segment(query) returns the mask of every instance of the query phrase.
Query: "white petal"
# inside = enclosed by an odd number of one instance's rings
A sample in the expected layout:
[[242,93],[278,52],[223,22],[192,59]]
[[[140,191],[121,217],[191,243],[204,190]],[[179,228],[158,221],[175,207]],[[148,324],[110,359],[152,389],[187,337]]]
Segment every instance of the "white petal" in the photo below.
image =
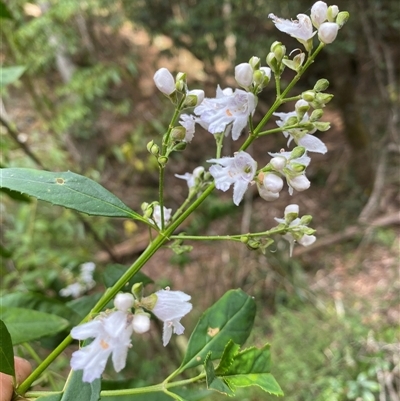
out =
[[175,334],[179,335],[183,334],[185,329],[183,325],[181,324],[179,320],[175,319],[172,322],[174,328],[173,330]]
[[88,322],[76,327],[75,327],[71,330],[71,334],[72,338],[79,340],[83,340],[96,337],[102,329],[103,325],[101,321],[102,320],[95,320]]
[[172,323],[170,322],[164,322],[163,331],[163,336],[162,338],[164,347],[168,344],[172,336]]
[[306,148],[307,151],[325,154],[327,151],[327,149],[324,143],[318,138],[312,135],[308,134],[307,134],[298,140],[297,144]]

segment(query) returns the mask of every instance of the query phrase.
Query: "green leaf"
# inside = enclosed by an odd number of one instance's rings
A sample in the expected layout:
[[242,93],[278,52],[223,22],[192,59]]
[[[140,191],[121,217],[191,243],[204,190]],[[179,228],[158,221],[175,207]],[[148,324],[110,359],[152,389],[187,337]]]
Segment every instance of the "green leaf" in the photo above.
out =
[[3,1],[0,1],[0,18],[7,19],[13,19],[12,15]]
[[211,353],[209,353],[206,358],[204,363],[206,375],[207,388],[213,390],[217,391],[224,394],[232,396],[234,395],[234,393],[226,383],[221,379],[216,376],[213,363],[210,359]]
[[92,215],[131,218],[147,222],[144,218],[132,210],[127,206],[118,198],[99,184],[92,180],[83,176],[70,172],[52,172],[23,168],[6,168],[0,170],[0,186],[29,195],[41,200]]
[[101,384],[101,380],[97,379],[90,383],[82,382],[83,370],[78,370],[72,372],[71,376],[63,395],[60,401],[98,401],[100,398]]
[[58,394],[53,394],[42,396],[36,399],[36,401],[61,401],[62,393],[56,393]]
[[220,364],[215,371],[216,376],[220,378],[226,385],[230,389],[234,391],[238,387],[258,386],[264,391],[276,395],[283,395],[281,388],[270,372],[271,368],[270,349],[269,344],[264,345],[262,348],[252,347],[239,352],[239,347],[231,342],[225,349],[224,353],[221,358]]
[[12,251],[11,251],[7,249],[0,243],[0,257],[9,258],[12,256]]
[[101,297],[103,295],[99,293],[95,293],[90,295],[84,296],[74,300],[69,301],[66,305],[71,309],[74,310],[75,313],[79,315],[81,321],[88,314],[98,301]]
[[7,67],[1,66],[0,69],[0,89],[1,89],[8,85],[13,83],[18,80],[25,70],[27,68],[23,66],[17,66]]
[[0,372],[5,374],[15,376],[14,363],[14,358],[12,341],[11,336],[4,322],[0,319]]
[[[103,280],[106,287],[109,288],[113,286],[123,274],[127,271],[128,267],[118,264],[112,264],[108,265],[103,274]],[[128,291],[130,291],[133,284],[142,282],[144,286],[153,283],[154,281],[142,272],[138,272],[133,276],[125,286]]]
[[28,203],[32,202],[31,201],[31,199],[27,196],[18,192],[10,190],[11,189],[5,188],[0,188],[0,192],[2,192],[6,194],[12,199],[16,201]]
[[183,361],[179,370],[180,372],[203,363],[208,353],[212,353],[210,359],[214,360],[220,358],[228,341],[231,340],[241,345],[245,342],[249,335],[253,326],[256,309],[254,299],[246,294],[241,289],[229,291],[202,315],[189,340],[188,347]]
[[4,307],[17,307],[39,311],[59,316],[67,319],[73,324],[78,324],[82,318],[71,308],[70,308],[60,301],[44,296],[44,295],[32,292],[14,292],[0,297],[0,304]]
[[4,307],[0,306],[0,318],[6,323],[12,339],[13,345],[16,345],[21,343],[38,339],[42,337],[57,333],[63,330],[69,326],[68,321],[57,316],[37,311],[14,307]]

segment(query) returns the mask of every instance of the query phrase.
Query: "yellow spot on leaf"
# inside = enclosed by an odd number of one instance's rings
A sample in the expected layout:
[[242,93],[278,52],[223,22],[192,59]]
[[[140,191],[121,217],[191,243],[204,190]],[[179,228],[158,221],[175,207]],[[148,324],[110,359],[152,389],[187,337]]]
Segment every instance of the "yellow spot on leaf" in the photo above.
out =
[[60,185],[63,185],[65,182],[63,178],[56,178],[56,183]]
[[207,333],[210,337],[213,337],[219,333],[220,329],[218,328],[213,328],[209,327]]

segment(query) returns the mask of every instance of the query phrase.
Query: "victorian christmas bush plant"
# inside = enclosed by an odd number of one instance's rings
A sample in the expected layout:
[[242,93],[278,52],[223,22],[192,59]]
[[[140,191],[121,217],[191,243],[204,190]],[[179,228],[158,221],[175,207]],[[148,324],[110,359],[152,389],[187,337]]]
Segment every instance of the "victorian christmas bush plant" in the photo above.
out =
[[[300,47],[289,52],[281,42],[273,43],[266,57],[266,66],[257,55],[235,67],[235,78],[239,88],[216,88],[216,97],[206,97],[202,89],[189,89],[185,72],[174,76],[164,67],[154,74],[154,84],[172,103],[174,110],[169,126],[162,138],[154,138],[146,147],[156,159],[159,169],[159,199],[143,202],[140,213],[134,211],[100,185],[82,176],[70,172],[60,173],[13,168],[2,169],[0,179],[1,187],[28,194],[42,200],[90,214],[139,220],[156,233],[146,249],[128,269],[108,288],[79,325],[73,327],[69,336],[37,366],[29,377],[15,391],[31,399],[77,401],[158,392],[162,392],[177,400],[190,399],[178,389],[195,383],[226,395],[234,395],[237,388],[254,385],[274,395],[282,395],[282,391],[270,371],[269,345],[241,349],[252,329],[255,313],[255,300],[239,289],[229,291],[215,304],[203,313],[191,335],[180,366],[161,383],[146,387],[109,390],[101,390],[101,376],[109,359],[117,373],[124,369],[129,351],[135,344],[135,337],[151,329],[150,321],[153,317],[163,322],[162,344],[168,347],[173,334],[181,335],[185,332],[184,317],[195,307],[184,288],[164,289],[149,294],[144,284],[136,282],[130,290],[126,285],[162,246],[169,243],[172,250],[179,253],[191,251],[186,240],[229,240],[245,244],[251,249],[265,253],[278,235],[288,241],[290,255],[295,244],[309,247],[316,239],[315,230],[309,227],[311,216],[299,214],[299,207],[294,204],[288,205],[280,217],[274,217],[278,224],[266,231],[212,236],[191,236],[175,233],[182,222],[204,202],[213,190],[232,191],[233,203],[238,206],[251,186],[255,185],[261,198],[268,202],[276,200],[286,185],[290,195],[309,189],[311,184],[305,173],[313,152],[326,153],[327,147],[315,134],[329,129],[329,123],[320,121],[325,106],[333,96],[325,92],[329,84],[323,77],[309,90],[294,95],[295,85],[323,48],[334,41],[339,31],[348,19],[348,14],[319,0],[311,7],[311,15],[299,14],[296,20],[282,19],[270,13],[270,18],[279,30],[297,39]],[[174,152],[182,152],[191,145],[194,135],[204,135],[198,125],[215,137],[215,151],[204,156],[205,164],[189,172],[183,171],[175,177],[187,181],[188,197],[176,211],[164,204],[165,174]],[[48,392],[28,391],[32,385],[73,340],[79,340],[79,349],[72,354],[70,374],[64,389]],[[14,375],[12,346],[58,332],[57,319],[45,334],[39,330],[27,339],[21,334],[17,336],[13,308],[9,308],[2,327],[4,357],[3,372]],[[287,149],[265,149],[263,160],[255,160],[248,147],[259,138],[270,134],[283,134],[287,139]],[[61,295],[78,297],[93,286],[93,268],[82,267],[81,278],[61,291]],[[271,107],[258,124],[253,119],[260,92],[268,85],[274,85],[276,94]],[[235,141],[245,135],[244,142],[238,151],[231,155],[222,156],[223,142],[228,135]],[[292,81],[284,88],[280,77],[285,69],[292,70]],[[278,111],[281,105],[293,104],[291,112]],[[276,123],[276,128],[266,129],[266,123],[272,118]],[[185,380],[177,377],[185,371]]]

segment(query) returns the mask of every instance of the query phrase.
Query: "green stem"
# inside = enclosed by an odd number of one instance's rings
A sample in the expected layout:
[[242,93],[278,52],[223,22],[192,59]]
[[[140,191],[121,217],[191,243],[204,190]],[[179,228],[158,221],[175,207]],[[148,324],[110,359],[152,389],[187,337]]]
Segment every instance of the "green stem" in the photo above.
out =
[[[213,191],[215,187],[214,183],[211,183],[198,199],[197,198],[179,218],[168,226],[164,232],[160,233],[139,257],[111,288],[106,291],[88,315],[83,319],[81,323],[87,322],[92,315],[101,312],[108,302],[113,299],[116,295],[125,285],[143,266],[153,255],[153,254],[167,242],[172,234],[180,225],[209,195]],[[72,341],[72,337],[68,335],[59,346],[56,347],[50,354],[31,374],[17,389],[18,394],[24,394],[30,386],[40,375],[54,360]]]

